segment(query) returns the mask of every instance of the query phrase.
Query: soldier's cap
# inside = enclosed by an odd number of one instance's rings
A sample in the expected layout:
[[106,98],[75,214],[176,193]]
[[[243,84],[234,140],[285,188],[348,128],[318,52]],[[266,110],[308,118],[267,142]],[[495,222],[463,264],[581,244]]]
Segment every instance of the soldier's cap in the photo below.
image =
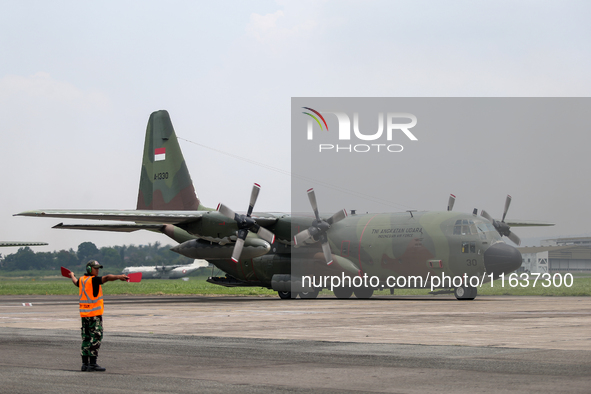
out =
[[95,260],[92,260],[88,262],[86,266],[88,267],[95,268],[103,268],[103,267],[99,262]]

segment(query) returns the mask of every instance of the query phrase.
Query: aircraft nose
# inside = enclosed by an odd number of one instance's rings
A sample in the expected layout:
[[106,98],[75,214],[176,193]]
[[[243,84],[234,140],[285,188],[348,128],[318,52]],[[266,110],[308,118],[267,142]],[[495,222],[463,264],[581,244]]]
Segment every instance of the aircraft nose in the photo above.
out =
[[493,273],[495,278],[504,273],[506,275],[514,271],[520,267],[522,263],[522,257],[520,252],[516,248],[501,242],[489,247],[484,253],[484,264],[488,274]]

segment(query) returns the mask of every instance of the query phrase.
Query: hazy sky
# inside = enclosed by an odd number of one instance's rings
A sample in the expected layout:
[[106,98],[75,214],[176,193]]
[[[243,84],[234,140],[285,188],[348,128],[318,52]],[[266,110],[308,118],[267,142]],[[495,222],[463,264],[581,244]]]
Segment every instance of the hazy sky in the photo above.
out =
[[[35,250],[76,249],[79,243],[89,240],[100,246],[170,241],[165,236],[141,232],[128,234],[51,230],[61,220],[12,217],[13,213],[40,208],[135,209],[145,129],[150,112],[167,108],[179,137],[291,172],[290,122],[292,97],[589,97],[591,92],[591,46],[590,3],[586,1],[384,1],[233,1],[215,2],[163,1],[5,1],[0,4],[0,107],[3,184],[0,200],[1,240],[45,241],[51,244]],[[589,203],[591,191],[585,175],[591,160],[582,145],[591,146],[588,136],[575,135],[579,157],[572,165],[558,159],[552,176],[562,177],[561,188],[544,185],[534,165],[527,166],[529,173],[516,173],[504,160],[520,160],[513,148],[508,158],[502,149],[513,141],[504,135],[486,150],[488,137],[479,144],[489,162],[499,160],[496,176],[519,177],[524,187],[540,189],[539,197],[513,190],[482,190],[480,201],[457,201],[456,209],[470,212],[475,205],[499,217],[506,193],[514,195],[511,217],[560,222],[554,229],[522,229],[518,233],[522,238],[591,232]],[[204,204],[215,207],[221,201],[236,210],[246,210],[252,182],[263,185],[256,210],[290,211],[290,176],[224,155],[185,141],[180,142],[198,194]],[[455,192],[461,199],[461,190],[443,187],[439,178],[427,203],[423,191],[430,175],[427,170],[421,179],[421,200],[414,199],[412,183],[402,187],[400,204],[418,209],[444,209],[448,193]],[[556,141],[563,131],[558,129],[555,135],[531,144],[542,161],[555,160]],[[568,145],[561,144],[561,157],[569,157]],[[17,251],[7,247],[2,253]]]

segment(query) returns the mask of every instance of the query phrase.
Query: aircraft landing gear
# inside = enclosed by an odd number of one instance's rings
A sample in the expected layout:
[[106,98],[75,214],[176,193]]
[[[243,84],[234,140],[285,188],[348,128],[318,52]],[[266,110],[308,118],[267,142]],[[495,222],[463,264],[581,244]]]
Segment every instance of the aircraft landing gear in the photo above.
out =
[[333,290],[335,296],[340,299],[346,299],[350,298],[353,293],[353,289],[349,287],[335,287]]
[[356,298],[363,299],[367,299],[371,298],[374,292],[374,288],[364,287],[359,287],[354,289],[354,291]]
[[299,295],[301,299],[316,299],[320,291],[320,289],[314,289],[314,290],[306,292],[300,292]]
[[473,287],[469,287],[459,286],[454,289],[454,294],[457,300],[474,300],[477,294],[477,288]]
[[291,292],[287,291],[278,291],[278,294],[281,299],[291,299]]

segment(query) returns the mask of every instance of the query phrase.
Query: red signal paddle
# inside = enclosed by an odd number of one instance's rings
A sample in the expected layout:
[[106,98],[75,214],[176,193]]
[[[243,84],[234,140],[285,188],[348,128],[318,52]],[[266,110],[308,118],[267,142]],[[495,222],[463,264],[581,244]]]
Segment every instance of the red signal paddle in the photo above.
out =
[[136,272],[138,273],[131,273],[127,275],[128,277],[127,282],[140,282],[142,278],[142,273],[140,272]]
[[67,278],[70,278],[70,275],[71,271],[64,267],[61,267],[61,275]]

